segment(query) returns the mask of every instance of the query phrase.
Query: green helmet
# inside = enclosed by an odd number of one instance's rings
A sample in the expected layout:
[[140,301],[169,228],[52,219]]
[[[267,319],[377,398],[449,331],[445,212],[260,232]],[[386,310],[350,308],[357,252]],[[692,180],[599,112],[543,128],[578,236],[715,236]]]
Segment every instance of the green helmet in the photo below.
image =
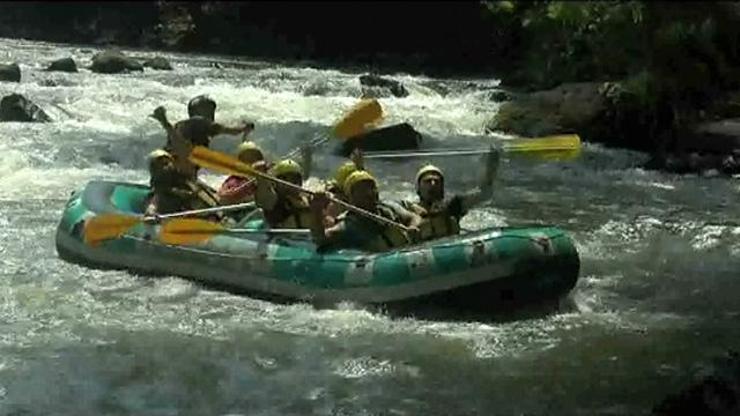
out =
[[270,170],[270,174],[277,177],[293,173],[298,175],[303,176],[303,172],[301,166],[296,162],[290,159],[286,159],[279,162],[273,166]]

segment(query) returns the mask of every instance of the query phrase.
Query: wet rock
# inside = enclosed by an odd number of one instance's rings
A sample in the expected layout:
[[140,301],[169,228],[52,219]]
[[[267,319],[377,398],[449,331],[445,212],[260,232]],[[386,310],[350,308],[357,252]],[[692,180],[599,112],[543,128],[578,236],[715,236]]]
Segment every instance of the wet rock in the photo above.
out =
[[377,129],[351,138],[347,140],[338,148],[337,153],[345,157],[349,156],[355,148],[359,148],[365,151],[382,151],[411,150],[418,149],[423,138],[421,134],[417,131],[408,123],[402,123]]
[[690,151],[700,151],[729,154],[735,151],[740,151],[740,118],[735,118],[702,123],[694,127],[689,135],[683,137],[679,143],[679,148]]
[[10,64],[0,64],[0,81],[19,82],[21,78],[21,74],[20,69],[17,63]]
[[145,61],[143,64],[144,67],[148,67],[157,70],[171,70],[173,69],[170,63],[166,58],[162,57],[155,57]]
[[717,359],[708,367],[694,376],[691,384],[678,393],[670,395],[653,408],[653,416],[694,415],[711,416],[731,416],[740,414],[740,354],[731,350],[724,356]]
[[397,81],[385,78],[372,74],[366,74],[359,77],[360,83],[363,88],[363,96],[369,98],[380,98],[378,97],[372,97],[373,94],[383,94],[383,90],[387,90],[392,95],[399,98],[408,96],[409,94],[408,90],[403,85],[403,84]]
[[495,90],[490,93],[488,99],[493,102],[500,102],[511,101],[513,97],[511,94],[505,91],[501,90]]
[[692,152],[690,153],[670,153],[661,157],[655,156],[644,166],[646,169],[659,170],[680,174],[699,174],[704,176],[721,175],[734,175],[740,173],[740,151],[733,154],[718,154],[708,153]]
[[143,71],[143,67],[138,61],[126,56],[122,53],[117,51],[105,51],[95,55],[92,60],[92,64],[90,68],[93,72],[100,73],[111,74],[120,73],[128,71]]
[[438,93],[440,96],[445,97],[451,92],[450,87],[443,82],[437,81],[427,81],[420,84],[423,86],[429,88],[434,91]]
[[78,70],[75,61],[71,58],[62,58],[51,62],[47,70],[48,71],[73,72],[78,72]]
[[35,122],[49,122],[53,120],[38,106],[20,94],[11,94],[0,99],[0,121]]
[[602,83],[572,83],[561,85],[553,89],[520,95],[513,100],[503,104],[496,115],[485,125],[488,132],[499,131],[528,137],[573,132],[578,132],[589,127],[606,110],[606,102],[602,93]]

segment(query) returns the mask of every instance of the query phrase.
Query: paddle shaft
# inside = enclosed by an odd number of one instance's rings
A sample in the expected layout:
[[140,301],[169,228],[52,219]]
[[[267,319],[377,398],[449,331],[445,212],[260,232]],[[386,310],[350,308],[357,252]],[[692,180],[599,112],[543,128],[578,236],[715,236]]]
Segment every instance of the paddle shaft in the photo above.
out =
[[[495,150],[511,153],[524,152],[569,152],[578,150],[580,147],[580,137],[574,135],[562,135],[550,136],[533,139],[516,139],[507,141],[496,146]],[[476,155],[489,153],[492,149],[472,148],[454,148],[450,149],[445,149],[418,151],[413,152],[403,151],[375,152],[368,152],[364,154],[364,157],[369,159],[418,157],[431,156]]]
[[[371,159],[386,159],[412,157],[437,156],[470,155],[486,154],[490,153],[491,149],[451,149],[447,150],[430,151],[408,152],[368,152],[362,155],[364,158]],[[527,151],[546,151],[550,152],[559,151],[569,151],[574,149],[562,146],[560,147],[554,147],[531,149],[523,149],[516,147],[508,148],[504,147],[503,150],[508,152]]]
[[[384,224],[400,228],[405,231],[407,231],[408,227],[358,207],[357,207],[339,199],[327,195],[329,200],[349,210],[361,215],[368,217]],[[258,176],[262,178],[287,187],[294,190],[308,194],[315,197],[318,193],[301,187],[294,184],[271,176],[258,171],[254,171],[255,176]]]
[[207,214],[209,213],[224,212],[248,208],[256,208],[255,202],[247,202],[249,203],[244,203],[220,206],[209,208],[184,211],[168,214],[156,214],[150,217],[145,217],[144,220],[151,219],[157,221],[165,219],[175,218],[192,215]]
[[[255,176],[272,182],[293,190],[314,196],[319,192],[312,191],[256,170],[232,157],[215,151],[210,150],[202,146],[196,146],[191,154],[191,158],[195,155],[194,163],[203,164],[197,162],[205,162],[206,167],[210,167],[217,166],[222,169],[225,168],[230,171],[236,171],[241,173]],[[329,200],[349,210],[377,221],[407,231],[408,227],[383,217],[330,196],[327,196]]]
[[[211,230],[206,231],[205,233],[210,234],[219,232],[222,233],[235,233],[258,234],[310,234],[310,229],[251,229],[229,228],[225,228],[219,231]],[[190,230],[180,230],[173,233],[178,234],[202,234],[204,231],[196,229]]]

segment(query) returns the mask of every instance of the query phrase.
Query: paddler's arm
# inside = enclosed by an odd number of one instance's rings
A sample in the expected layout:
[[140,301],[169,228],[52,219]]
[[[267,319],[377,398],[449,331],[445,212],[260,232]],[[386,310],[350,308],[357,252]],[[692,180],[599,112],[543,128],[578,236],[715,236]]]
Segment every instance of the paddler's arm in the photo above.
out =
[[324,217],[324,213],[329,201],[327,192],[319,192],[312,197],[310,204],[312,219],[310,228],[312,237],[317,246],[321,247],[338,241],[344,231],[345,223],[341,222],[331,227],[325,227]]
[[363,153],[359,147],[357,147],[352,151],[351,156],[350,155],[352,161],[359,170],[365,170]]
[[497,175],[500,159],[500,152],[492,146],[485,161],[485,171],[482,180],[478,189],[469,193],[459,196],[461,205],[461,209],[464,214],[475,206],[486,200],[490,199],[493,195],[493,183]]
[[305,145],[300,148],[301,160],[301,166],[303,171],[303,175],[304,179],[308,179],[310,177],[313,163],[312,164],[313,149],[311,145]]
[[278,196],[273,184],[270,182],[260,178],[257,178],[257,187],[254,200],[257,206],[265,211],[270,211],[274,208],[278,201]]
[[385,205],[390,207],[394,210],[398,220],[402,224],[408,229],[404,230],[408,233],[408,236],[412,242],[418,241],[420,233],[420,226],[424,219],[419,215],[403,207],[400,203],[393,202],[391,203],[385,203]]
[[166,114],[166,109],[162,106],[158,106],[153,112],[149,117],[150,117],[158,121],[165,130],[169,136],[173,136],[178,133],[176,133],[173,126],[168,120]]
[[181,135],[168,120],[166,114],[166,109],[162,106],[158,106],[149,117],[157,120],[167,133],[172,146],[175,159],[175,165],[180,172],[188,172],[190,167],[188,159],[189,155],[192,150],[192,144]]
[[235,127],[226,126],[213,122],[212,125],[212,132],[213,136],[223,134],[232,135],[243,134],[245,138],[250,132],[254,130],[255,126],[254,122],[246,122],[241,126],[233,126]]

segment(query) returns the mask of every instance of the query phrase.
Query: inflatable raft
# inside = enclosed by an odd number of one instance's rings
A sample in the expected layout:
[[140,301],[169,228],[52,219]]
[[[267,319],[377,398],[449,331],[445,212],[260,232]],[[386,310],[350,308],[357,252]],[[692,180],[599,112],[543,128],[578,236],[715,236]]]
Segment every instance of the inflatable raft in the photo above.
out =
[[60,258],[89,267],[131,270],[145,274],[175,275],[248,293],[254,296],[272,300],[305,301],[321,304],[349,301],[364,304],[396,304],[421,303],[495,310],[524,302],[557,300],[574,288],[579,272],[579,257],[572,241],[562,230],[553,227],[488,229],[383,253],[369,253],[347,249],[319,253],[308,235],[286,235],[261,232],[262,221],[253,219],[236,227],[235,232],[219,233],[204,241],[182,245],[168,245],[158,241],[159,224],[138,223],[119,237],[91,246],[84,243],[83,234],[86,219],[102,213],[142,214],[149,189],[144,185],[92,180],[83,190],[74,192],[65,207],[56,235],[56,246]]

